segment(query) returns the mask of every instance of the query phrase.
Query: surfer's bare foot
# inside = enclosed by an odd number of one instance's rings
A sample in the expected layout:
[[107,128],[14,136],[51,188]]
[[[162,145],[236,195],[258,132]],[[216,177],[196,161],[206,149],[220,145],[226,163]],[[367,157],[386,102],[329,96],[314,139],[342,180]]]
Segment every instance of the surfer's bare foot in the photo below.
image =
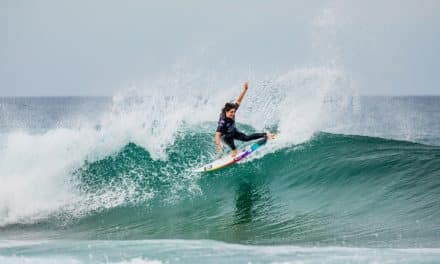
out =
[[232,150],[231,155],[233,157],[235,157],[237,154],[237,150]]
[[269,133],[271,132],[266,132],[266,139],[270,140],[268,139],[274,139],[275,138],[275,134]]

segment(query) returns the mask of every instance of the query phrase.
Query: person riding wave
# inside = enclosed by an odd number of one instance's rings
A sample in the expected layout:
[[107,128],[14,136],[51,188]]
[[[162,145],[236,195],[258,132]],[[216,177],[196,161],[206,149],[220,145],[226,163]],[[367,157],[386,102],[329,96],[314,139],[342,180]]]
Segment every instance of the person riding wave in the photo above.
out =
[[237,130],[235,123],[235,115],[249,87],[248,82],[244,82],[243,90],[234,103],[226,103],[224,107],[221,112],[216,131],[215,138],[215,142],[217,146],[217,150],[222,153],[222,146],[221,141],[222,141],[231,148],[232,152],[231,154],[234,158],[237,154],[237,150],[233,140],[248,141],[261,138],[266,138],[268,139],[273,137],[273,135],[269,133],[256,133],[247,135]]

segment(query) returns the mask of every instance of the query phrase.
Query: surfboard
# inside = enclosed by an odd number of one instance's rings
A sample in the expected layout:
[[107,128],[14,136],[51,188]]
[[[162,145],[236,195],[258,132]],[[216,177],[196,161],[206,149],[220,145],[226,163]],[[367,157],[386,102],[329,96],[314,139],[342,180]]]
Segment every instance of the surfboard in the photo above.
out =
[[194,172],[210,172],[218,170],[227,167],[240,161],[244,159],[250,155],[262,146],[266,144],[267,140],[268,139],[262,139],[250,145],[239,151],[235,157],[228,155],[205,165],[204,166],[194,170]]

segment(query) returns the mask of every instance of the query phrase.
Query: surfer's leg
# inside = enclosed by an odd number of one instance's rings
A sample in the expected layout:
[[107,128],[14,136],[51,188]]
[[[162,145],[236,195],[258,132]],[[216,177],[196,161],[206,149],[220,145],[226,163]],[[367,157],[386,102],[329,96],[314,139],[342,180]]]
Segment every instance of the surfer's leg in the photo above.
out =
[[231,148],[232,152],[231,150],[231,156],[234,157],[236,156],[237,152],[237,150],[234,142],[234,138],[232,137],[222,137],[222,141]]
[[234,142],[234,138],[232,137],[225,137],[225,136],[221,138],[223,142],[231,148],[231,150],[236,150],[236,147]]
[[237,131],[234,135],[234,139],[236,139],[242,141],[248,141],[261,138],[266,138],[267,133],[256,133],[248,135],[245,134],[241,132]]

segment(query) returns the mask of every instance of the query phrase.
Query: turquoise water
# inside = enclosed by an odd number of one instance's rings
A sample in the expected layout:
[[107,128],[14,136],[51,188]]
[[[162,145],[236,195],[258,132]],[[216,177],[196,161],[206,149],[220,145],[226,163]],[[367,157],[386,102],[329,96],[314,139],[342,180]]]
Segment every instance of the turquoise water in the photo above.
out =
[[[283,139],[258,151],[253,159],[210,174],[193,173],[194,169],[216,157],[213,135],[216,121],[184,122],[171,134],[166,126],[160,132],[161,121],[130,119],[132,112],[125,112],[122,119],[115,117],[115,102],[108,98],[1,98],[0,139],[0,175],[3,184],[0,191],[0,263],[204,263],[208,262],[227,263],[438,263],[440,259],[440,150],[439,131],[440,97],[363,97],[360,110],[347,113],[337,122],[326,121],[305,140]],[[239,128],[249,133],[257,129],[251,124],[239,124]],[[112,112],[110,120],[101,115]],[[143,141],[149,134],[155,140]],[[172,118],[160,111],[165,119]]]

